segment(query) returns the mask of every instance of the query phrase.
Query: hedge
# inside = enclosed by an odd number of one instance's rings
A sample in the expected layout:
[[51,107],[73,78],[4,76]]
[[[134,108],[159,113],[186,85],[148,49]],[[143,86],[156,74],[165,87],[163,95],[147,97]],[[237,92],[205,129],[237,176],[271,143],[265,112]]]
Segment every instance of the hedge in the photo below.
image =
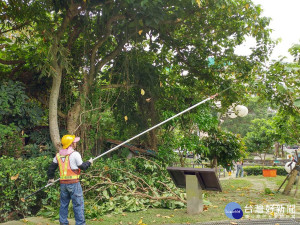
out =
[[265,167],[259,166],[244,166],[243,169],[245,173],[246,171],[247,175],[262,175],[263,173],[262,169],[276,169],[277,171],[277,175],[279,175],[286,176],[287,174],[287,173],[284,167],[282,166],[263,166]]

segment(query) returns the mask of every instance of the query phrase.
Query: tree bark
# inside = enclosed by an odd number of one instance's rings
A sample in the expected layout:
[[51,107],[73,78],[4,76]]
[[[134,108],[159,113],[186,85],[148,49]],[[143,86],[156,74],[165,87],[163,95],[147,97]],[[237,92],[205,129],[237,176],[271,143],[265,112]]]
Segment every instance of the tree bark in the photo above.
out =
[[275,157],[277,158],[279,155],[279,149],[280,145],[277,141],[275,144]]
[[218,169],[217,166],[217,157],[214,157],[212,163],[212,167],[213,169],[214,167],[216,174]]
[[67,129],[68,133],[73,134],[75,134],[76,130],[78,126],[78,120],[80,116],[81,108],[80,100],[78,100],[70,110],[69,109],[67,120]]
[[[82,87],[80,91],[80,96],[84,97],[84,101],[87,100],[90,93],[90,88],[92,85],[95,77],[98,71],[100,71],[103,66],[108,62],[113,59],[116,55],[120,53],[125,43],[125,40],[121,41],[116,47],[110,54],[103,58],[97,63],[98,60],[97,55],[98,50],[108,38],[111,33],[112,29],[112,23],[119,20],[125,17],[121,15],[117,15],[112,17],[107,23],[104,37],[97,42],[93,47],[91,52],[90,63],[90,68],[89,73],[84,74],[84,81]],[[81,100],[79,97],[76,102],[73,106],[68,112],[67,127],[68,132],[73,134],[78,126],[78,121],[80,116],[80,112],[85,109],[81,104]]]
[[72,19],[79,13],[81,9],[79,9],[80,4],[73,4],[73,1],[64,18],[60,27],[54,35],[53,38],[53,42],[51,46],[51,58],[52,56],[51,63],[52,69],[54,69],[54,72],[52,84],[49,101],[49,126],[50,136],[53,143],[56,149],[59,150],[61,147],[59,130],[58,119],[58,101],[60,90],[62,75],[63,67],[59,64],[58,55],[58,49],[60,44],[60,40],[61,40],[67,27]]
[[49,125],[50,135],[52,142],[57,150],[61,148],[59,131],[58,118],[57,107],[58,109],[58,100],[60,89],[62,74],[62,70],[57,65],[55,69],[56,69],[56,74],[53,78],[50,96],[49,101]]
[[[292,171],[287,184],[283,192],[284,195],[289,195],[293,185],[295,182],[298,172],[298,171],[299,170],[295,169]],[[296,165],[296,166],[300,164],[299,161],[298,161]]]

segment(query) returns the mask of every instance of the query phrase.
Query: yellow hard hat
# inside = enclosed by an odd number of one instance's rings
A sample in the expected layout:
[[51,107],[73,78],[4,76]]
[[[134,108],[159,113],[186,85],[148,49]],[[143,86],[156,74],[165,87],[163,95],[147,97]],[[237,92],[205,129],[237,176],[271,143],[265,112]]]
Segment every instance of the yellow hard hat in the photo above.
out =
[[72,144],[75,139],[75,135],[71,135],[67,134],[68,135],[64,135],[61,140],[62,146],[63,144],[63,149],[66,149]]

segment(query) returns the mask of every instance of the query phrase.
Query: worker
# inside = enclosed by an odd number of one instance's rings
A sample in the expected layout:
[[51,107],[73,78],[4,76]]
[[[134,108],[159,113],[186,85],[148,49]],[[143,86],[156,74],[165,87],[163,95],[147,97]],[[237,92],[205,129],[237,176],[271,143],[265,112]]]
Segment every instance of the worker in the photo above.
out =
[[79,152],[75,151],[76,147],[76,143],[81,139],[73,135],[67,134],[62,137],[61,142],[63,148],[57,153],[48,169],[47,176],[48,174],[48,183],[53,183],[55,170],[59,167],[60,175],[60,201],[59,220],[61,225],[68,225],[69,223],[67,218],[68,216],[68,207],[71,199],[73,204],[73,208],[76,224],[77,225],[85,225],[84,206],[84,202],[82,188],[79,179],[81,170],[86,170],[91,166],[93,162],[93,158],[83,163],[82,158]]

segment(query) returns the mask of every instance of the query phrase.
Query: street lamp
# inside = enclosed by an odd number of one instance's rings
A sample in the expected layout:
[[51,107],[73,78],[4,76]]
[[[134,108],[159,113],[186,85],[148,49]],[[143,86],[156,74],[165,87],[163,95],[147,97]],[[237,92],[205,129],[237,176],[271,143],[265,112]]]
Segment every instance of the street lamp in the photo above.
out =
[[231,118],[236,118],[237,116],[241,117],[245,117],[248,113],[248,108],[246,106],[240,105],[235,106],[235,104],[233,104],[231,108],[230,106],[228,113],[226,114]]
[[[240,117],[245,117],[248,113],[248,108],[246,106],[240,105],[236,105],[234,102],[230,108],[229,108],[227,113],[226,114],[231,118],[235,118],[239,116]],[[221,108],[222,106],[221,101],[216,101],[214,102],[217,108]]]

